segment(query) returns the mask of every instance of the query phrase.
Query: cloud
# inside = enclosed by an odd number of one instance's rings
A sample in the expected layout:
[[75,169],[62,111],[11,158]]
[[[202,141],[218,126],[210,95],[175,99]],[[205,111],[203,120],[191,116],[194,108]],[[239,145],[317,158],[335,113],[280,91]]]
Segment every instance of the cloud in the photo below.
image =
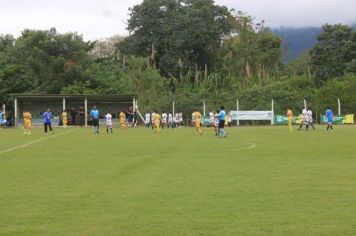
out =
[[[0,34],[4,34],[9,33],[19,37],[21,31],[26,28],[35,29],[48,29],[55,26],[60,33],[71,31],[83,34],[86,40],[92,40],[111,36],[117,34],[124,35],[128,35],[126,22],[128,18],[128,8],[141,3],[143,0],[93,0],[89,1],[85,0],[35,0],[31,1],[25,0],[13,0],[9,1],[3,1],[0,10]],[[356,16],[353,11],[356,9],[356,1],[348,0],[237,0],[215,0],[215,3],[246,12],[258,20],[265,20],[267,26],[273,27],[286,26],[300,27],[307,26],[320,26],[326,23],[341,23],[348,24],[356,22]]]

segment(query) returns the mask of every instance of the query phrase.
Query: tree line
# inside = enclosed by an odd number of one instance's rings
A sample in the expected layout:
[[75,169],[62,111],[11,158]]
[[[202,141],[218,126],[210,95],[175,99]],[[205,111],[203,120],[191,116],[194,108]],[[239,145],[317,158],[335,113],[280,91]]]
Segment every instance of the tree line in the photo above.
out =
[[270,109],[270,100],[275,99],[275,112],[283,115],[287,106],[299,111],[305,98],[316,111],[322,112],[327,104],[336,109],[338,97],[343,105],[343,113],[356,113],[356,32],[349,26],[340,24],[334,25],[324,24],[315,46],[293,61],[283,64],[283,51],[282,40],[265,26],[265,22],[256,22],[254,18],[242,12],[231,10],[224,6],[216,5],[213,0],[144,0],[141,4],[133,6],[130,10],[127,30],[131,33],[128,37],[117,36],[101,41],[85,41],[82,36],[75,33],[58,33],[55,28],[47,30],[33,30],[25,29],[18,38],[8,35],[0,35],[0,101],[12,106],[11,93],[40,94],[60,93],[65,94],[138,94],[140,109],[146,111],[154,109],[169,110],[173,100],[180,111],[189,112],[194,108],[201,108],[204,99],[209,109],[215,109],[222,103],[229,109],[235,109],[236,99],[240,99],[241,109]]

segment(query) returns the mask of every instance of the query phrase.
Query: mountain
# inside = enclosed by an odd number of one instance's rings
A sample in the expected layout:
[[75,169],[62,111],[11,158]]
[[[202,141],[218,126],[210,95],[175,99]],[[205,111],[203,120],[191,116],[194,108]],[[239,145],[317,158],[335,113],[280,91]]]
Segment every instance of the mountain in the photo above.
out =
[[[322,27],[307,27],[301,28],[283,27],[271,29],[275,34],[281,37],[283,41],[282,45],[286,50],[284,53],[284,61],[287,62],[298,58],[300,54],[306,51],[311,48],[316,44],[318,35],[322,32]],[[356,31],[356,23],[350,25]]]
[[284,60],[287,62],[297,58],[303,52],[311,48],[315,45],[317,41],[317,37],[322,31],[321,27],[310,27],[300,28],[282,27],[277,29],[271,29],[274,33],[282,38],[283,42],[283,47],[287,49],[284,54]]

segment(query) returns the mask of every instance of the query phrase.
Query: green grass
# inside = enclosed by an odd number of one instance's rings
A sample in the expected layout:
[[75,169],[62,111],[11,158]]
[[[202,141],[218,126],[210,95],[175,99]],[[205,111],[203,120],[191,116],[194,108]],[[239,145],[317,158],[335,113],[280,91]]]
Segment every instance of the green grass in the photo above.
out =
[[[336,126],[334,132],[327,132],[320,125],[315,132],[295,131],[289,132],[287,127],[245,127],[228,129],[229,135],[228,139],[217,139],[211,130],[204,130],[204,136],[196,136],[193,129],[187,128],[172,130],[164,130],[158,135],[147,129],[142,128],[123,130],[114,129],[114,135],[92,135],[90,129],[55,129],[55,135],[44,135],[40,129],[34,129],[32,135],[25,137],[20,129],[4,129],[0,130],[0,235],[287,235],[356,235],[356,126]],[[20,148],[9,152],[1,152],[15,146]]]

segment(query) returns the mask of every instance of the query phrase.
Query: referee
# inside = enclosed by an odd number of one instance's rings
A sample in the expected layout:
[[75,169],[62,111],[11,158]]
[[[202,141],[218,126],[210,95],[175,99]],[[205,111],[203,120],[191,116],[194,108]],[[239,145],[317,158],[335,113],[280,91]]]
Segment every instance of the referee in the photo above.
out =
[[221,108],[219,114],[219,122],[218,126],[219,132],[219,137],[223,137],[225,138],[227,137],[225,131],[224,132],[225,118],[226,113],[224,107],[225,106],[221,106]]
[[95,134],[99,133],[99,112],[96,107],[95,105],[91,111],[90,110],[91,121],[92,119],[93,133]]

